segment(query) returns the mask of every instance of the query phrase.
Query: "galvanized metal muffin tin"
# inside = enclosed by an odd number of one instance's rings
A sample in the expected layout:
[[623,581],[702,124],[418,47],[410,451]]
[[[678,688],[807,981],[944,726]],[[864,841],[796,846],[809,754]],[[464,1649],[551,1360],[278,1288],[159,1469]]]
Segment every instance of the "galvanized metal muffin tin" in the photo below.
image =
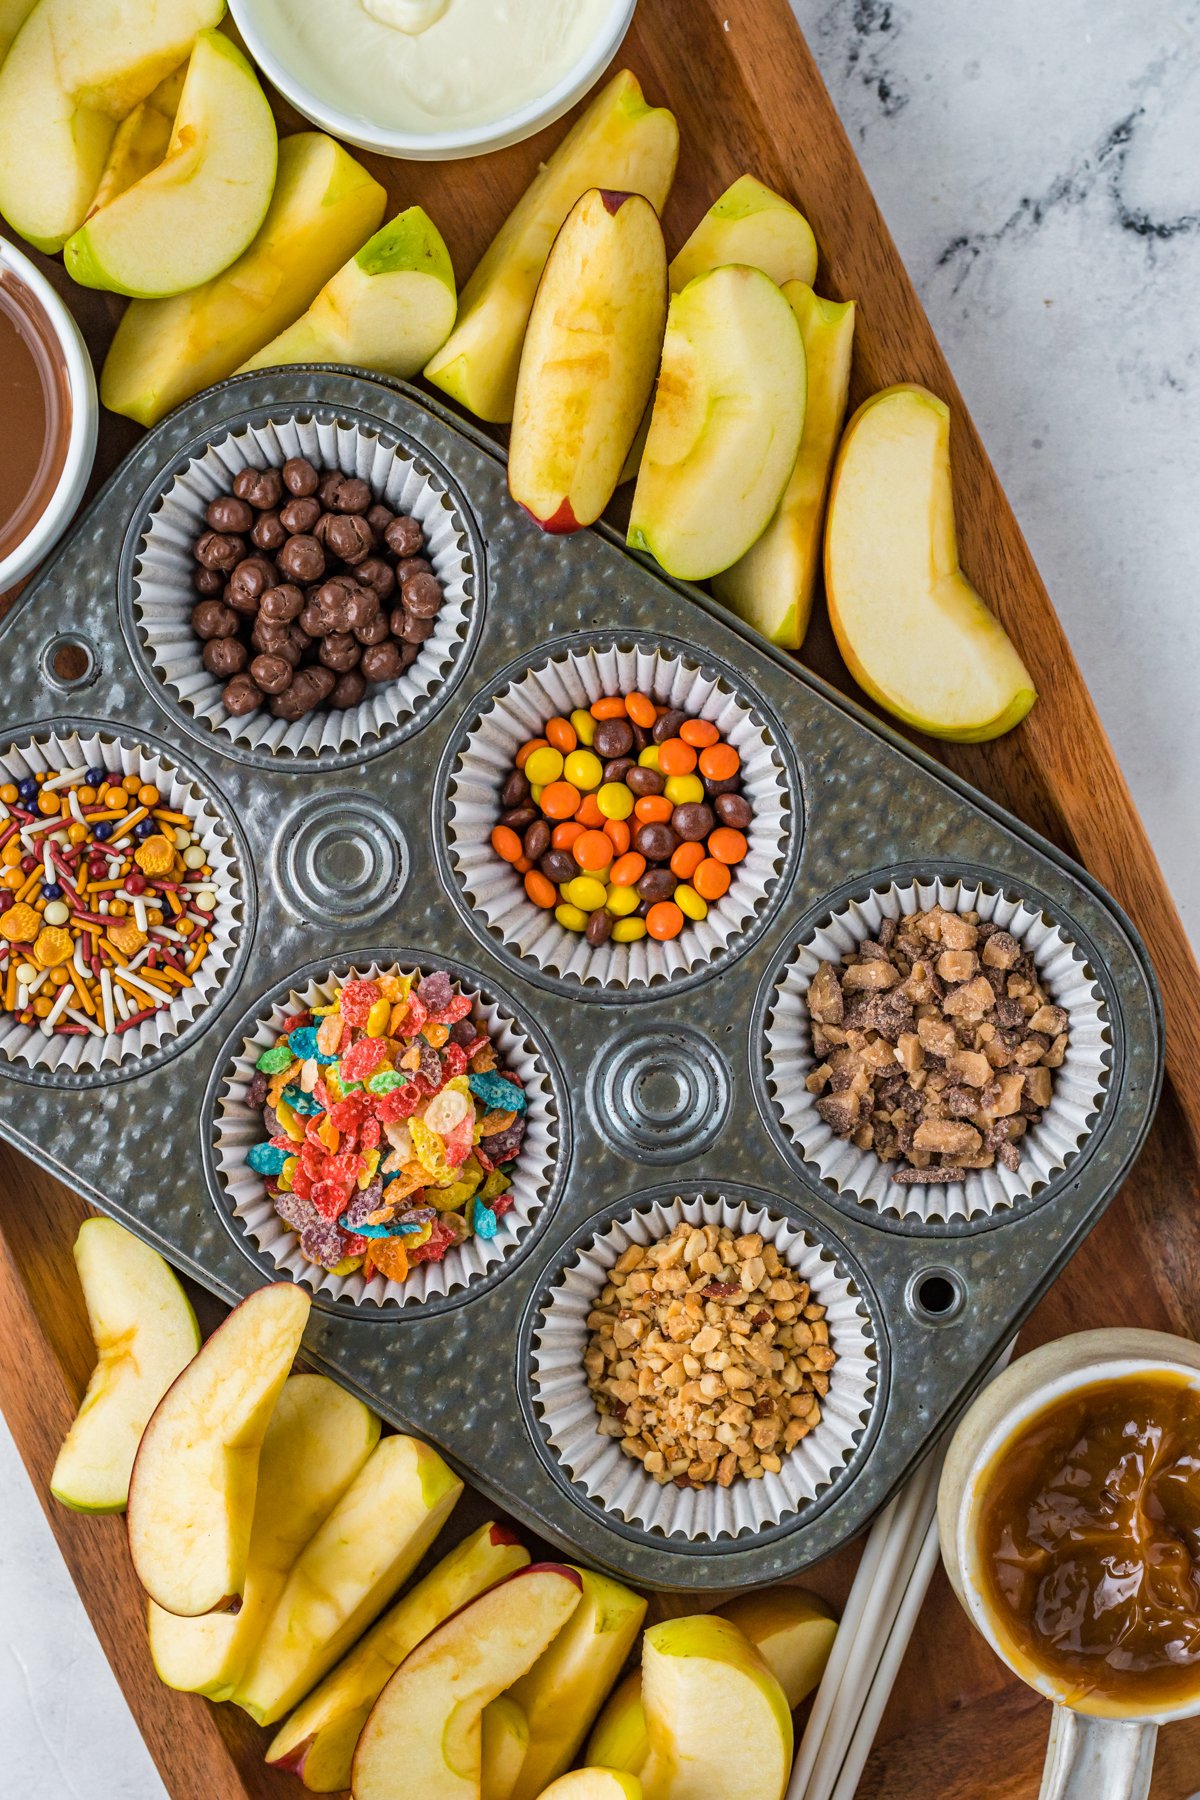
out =
[[[969,1396],[989,1364],[1113,1195],[1146,1135],[1161,1080],[1161,1010],[1146,954],[1127,920],[1084,871],[752,635],[700,593],[668,582],[606,531],[546,538],[510,501],[497,448],[414,390],[342,372],[295,369],[237,378],[185,405],[137,447],[0,632],[6,687],[5,743],[82,716],[193,766],[222,807],[243,868],[243,940],[231,977],[204,1023],[104,1086],[64,1083],[10,1064],[0,1068],[0,1132],[226,1299],[239,1299],[274,1271],[225,1215],[207,1151],[213,1102],[232,1044],[268,994],[305,964],[384,961],[458,964],[530,1026],[550,1065],[560,1117],[554,1191],[499,1278],[420,1307],[350,1308],[317,1298],[305,1351],[397,1424],[431,1438],[490,1498],[575,1554],[653,1588],[704,1589],[760,1584],[800,1570],[857,1534]],[[790,948],[845,895],[912,874],[973,875],[1041,901],[1089,961],[1108,1007],[1112,1061],[1100,1114],[1078,1154],[1043,1190],[1001,1214],[946,1226],[887,1217],[838,1196],[782,1145],[760,1060],[766,994]],[[554,980],[498,942],[468,908],[444,850],[441,816],[449,770],[486,689],[572,637],[673,644],[726,679],[773,733],[791,779],[792,821],[774,888],[753,926],[713,966],[666,985],[615,992]],[[528,1381],[531,1336],[541,1299],[590,1219],[609,1216],[665,1186],[681,1194],[752,1193],[826,1244],[857,1283],[879,1356],[874,1406],[852,1459],[810,1505],[764,1533],[696,1542],[651,1535],[597,1509],[557,1466],[540,1428]],[[318,414],[366,420],[446,481],[469,535],[475,587],[471,635],[446,687],[405,729],[321,769],[290,758],[254,764],[168,699],[137,637],[127,583],[146,516],[179,462],[244,419]],[[64,641],[88,667],[73,681],[57,673]]]

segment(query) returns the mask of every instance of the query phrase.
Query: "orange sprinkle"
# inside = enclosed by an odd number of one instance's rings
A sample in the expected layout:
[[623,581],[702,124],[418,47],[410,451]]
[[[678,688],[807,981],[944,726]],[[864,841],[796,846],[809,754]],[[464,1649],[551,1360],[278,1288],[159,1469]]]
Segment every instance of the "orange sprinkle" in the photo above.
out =
[[627,821],[618,819],[606,819],[602,829],[612,844],[615,852],[618,856],[623,855],[629,848],[631,840],[631,830]]
[[558,824],[553,829],[551,839],[552,848],[559,850],[568,850],[585,829],[584,825],[575,819],[571,819]]
[[707,856],[697,866],[691,877],[691,884],[704,900],[711,902],[720,899],[729,888],[731,880],[729,869],[721,862]]
[[702,750],[699,759],[700,775],[715,781],[725,781],[735,776],[740,768],[740,755],[733,746],[726,744],[717,744]]
[[679,737],[665,740],[659,747],[658,765],[661,772],[668,776],[680,776],[690,774],[695,770],[697,762],[697,751]]
[[572,853],[582,870],[592,873],[608,868],[612,858],[612,844],[602,830],[589,830],[582,833],[572,845]]
[[516,863],[523,853],[522,840],[514,830],[504,825],[496,825],[491,834],[490,841],[493,848],[502,859],[510,863]]
[[521,746],[514,759],[516,767],[523,770],[525,763],[530,755],[536,750],[547,746],[547,740],[543,737],[534,737]]
[[670,871],[684,881],[689,881],[705,857],[705,850],[703,844],[696,842],[684,842],[679,845],[670,859]]
[[663,795],[644,795],[636,801],[634,811],[637,818],[641,823],[664,822],[669,821],[674,811],[673,803]]
[[719,730],[711,721],[702,719],[690,719],[683,722],[679,729],[679,735],[682,740],[697,749],[717,744],[719,740]]
[[610,873],[610,879],[614,886],[625,887],[634,886],[644,873],[646,868],[646,859],[637,852],[629,852],[613,863]]
[[636,724],[646,729],[652,728],[657,719],[657,711],[653,701],[645,695],[635,691],[626,697],[625,705],[629,718]]
[[646,916],[646,925],[647,933],[656,940],[663,941],[677,937],[683,929],[685,919],[682,910],[672,901],[661,901],[651,907]]
[[581,797],[574,785],[564,780],[557,780],[547,784],[543,789],[538,802],[544,815],[553,820],[570,820],[580,809]]
[[557,905],[559,897],[556,888],[539,870],[531,869],[525,874],[524,883],[526,894],[533,903],[544,910],[551,910]]
[[627,702],[623,696],[607,696],[599,699],[592,703],[589,709],[593,717],[599,721],[627,717]]
[[719,827],[709,835],[708,844],[710,855],[722,863],[729,865],[739,863],[746,856],[748,848],[747,840],[743,833],[731,827]]
[[561,716],[554,716],[545,725],[545,735],[550,745],[559,750],[565,755],[576,748],[578,740],[575,729],[568,719]]

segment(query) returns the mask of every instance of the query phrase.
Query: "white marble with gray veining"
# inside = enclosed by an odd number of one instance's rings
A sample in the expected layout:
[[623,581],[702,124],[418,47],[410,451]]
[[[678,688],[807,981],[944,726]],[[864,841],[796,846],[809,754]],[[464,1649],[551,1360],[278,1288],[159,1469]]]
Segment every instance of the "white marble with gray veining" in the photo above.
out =
[[[1200,660],[1200,337],[1200,0],[795,0],[796,9],[1041,568],[1194,939],[1200,939],[1200,712],[1197,677]],[[0,1430],[0,1800],[161,1800],[163,1790],[81,1608],[12,1444]]]

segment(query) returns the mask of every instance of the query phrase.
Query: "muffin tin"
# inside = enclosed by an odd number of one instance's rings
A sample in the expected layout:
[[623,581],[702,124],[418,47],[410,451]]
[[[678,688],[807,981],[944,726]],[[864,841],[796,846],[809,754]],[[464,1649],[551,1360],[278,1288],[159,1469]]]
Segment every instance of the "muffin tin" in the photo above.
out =
[[[1146,954],[1126,918],[1081,868],[752,634],[696,590],[668,581],[606,530],[547,538],[510,501],[497,447],[413,389],[349,373],[299,368],[236,378],[186,404],[141,442],[0,631],[8,698],[0,751],[34,733],[104,732],[195,774],[222,814],[240,877],[240,917],[222,989],[184,1033],[105,1076],[115,1090],[24,1062],[0,1062],[0,1132],[223,1297],[235,1301],[278,1269],[241,1226],[215,1162],[215,1118],[241,1046],[286,992],[347,966],[443,967],[526,1032],[547,1074],[555,1136],[552,1176],[518,1241],[480,1278],[430,1294],[359,1303],[318,1288],[305,1352],[397,1424],[430,1438],[490,1498],[572,1553],[650,1587],[690,1590],[758,1585],[800,1571],[859,1532],[970,1396],[991,1362],[1117,1189],[1149,1127],[1161,1079],[1161,1008]],[[835,914],[894,883],[940,880],[1021,897],[1064,935],[1097,991],[1104,1079],[1087,1133],[1046,1180],[989,1211],[895,1213],[825,1179],[785,1128],[764,1061],[765,1028],[783,971]],[[453,858],[446,823],[460,759],[492,702],[536,667],[595,648],[672,658],[743,708],[771,745],[787,810],[773,868],[746,920],[705,959],[602,986],[581,966],[542,965],[475,909]],[[678,1203],[730,1205],[768,1214],[847,1283],[871,1371],[868,1406],[826,1481],[766,1524],[752,1509],[733,1526],[663,1531],[596,1501],[555,1452],[532,1378],[546,1310],[569,1265],[615,1221]],[[376,438],[444,494],[462,556],[463,619],[445,677],[405,715],[354,744],[273,756],[216,728],[172,692],[147,642],[134,585],[145,533],[175,479],[213,444],[290,424]]]

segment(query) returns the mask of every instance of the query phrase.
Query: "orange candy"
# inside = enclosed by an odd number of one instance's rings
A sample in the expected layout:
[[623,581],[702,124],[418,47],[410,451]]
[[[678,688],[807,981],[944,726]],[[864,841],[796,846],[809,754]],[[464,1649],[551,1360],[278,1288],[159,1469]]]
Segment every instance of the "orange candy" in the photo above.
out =
[[661,901],[652,906],[647,913],[645,922],[648,935],[660,942],[678,937],[684,926],[685,920],[683,912],[673,901]]
[[642,823],[665,822],[671,818],[674,810],[673,804],[663,795],[644,795],[636,801],[634,810],[636,818]]
[[719,731],[711,721],[702,719],[687,719],[679,727],[679,737],[686,743],[696,748],[702,748],[717,744],[719,740]]
[[710,855],[723,864],[737,864],[746,856],[748,848],[747,840],[743,833],[731,827],[719,827],[709,835],[708,844]]
[[583,832],[572,845],[572,853],[580,868],[590,873],[607,869],[612,859],[612,843],[602,830],[589,830]]
[[542,791],[538,802],[544,815],[551,820],[569,820],[579,811],[581,798],[577,789],[570,783],[563,780],[557,780],[546,785]]
[[705,857],[706,852],[702,843],[689,841],[679,844],[670,860],[670,870],[681,880],[688,882]]
[[700,775],[715,781],[725,781],[736,775],[740,767],[740,755],[731,745],[719,743],[702,750],[699,759]]
[[637,852],[631,852],[620,857],[614,862],[610,871],[610,881],[615,887],[633,887],[644,873],[646,868],[646,859]]
[[681,738],[671,738],[659,745],[658,765],[661,772],[667,776],[681,776],[690,774],[695,770],[697,762],[697,751]]
[[605,834],[610,840],[616,855],[621,856],[629,849],[631,838],[631,831],[627,821],[616,819],[606,819],[602,828]]
[[516,861],[513,866],[518,873],[525,874],[534,867],[533,863],[530,858],[523,853]]
[[555,826],[552,832],[551,840],[552,848],[559,850],[569,850],[577,838],[581,835],[585,828],[577,819],[570,819]]
[[547,739],[543,737],[535,737],[522,745],[516,754],[515,765],[518,769],[523,769],[528,757],[536,750],[547,746]]
[[605,696],[592,703],[589,709],[593,717],[599,721],[627,717],[627,702],[622,696]]
[[691,877],[691,884],[704,900],[711,902],[720,899],[728,890],[731,880],[729,869],[721,862],[709,857],[698,864]]
[[546,738],[551,746],[557,749],[565,755],[576,748],[578,740],[575,729],[568,719],[561,716],[555,716],[548,721],[544,729]]
[[503,825],[496,825],[491,834],[490,841],[493,848],[502,859],[510,863],[516,863],[523,853],[523,845],[521,837],[511,828]]
[[652,728],[658,715],[653,700],[640,693],[636,692],[626,696],[625,705],[628,716],[634,723],[646,729]]
[[580,823],[589,830],[602,830],[605,820],[597,801],[595,793],[585,795],[576,815]]
[[552,910],[558,903],[559,896],[553,883],[537,869],[531,869],[524,875],[524,886],[528,897],[536,905],[545,910]]

